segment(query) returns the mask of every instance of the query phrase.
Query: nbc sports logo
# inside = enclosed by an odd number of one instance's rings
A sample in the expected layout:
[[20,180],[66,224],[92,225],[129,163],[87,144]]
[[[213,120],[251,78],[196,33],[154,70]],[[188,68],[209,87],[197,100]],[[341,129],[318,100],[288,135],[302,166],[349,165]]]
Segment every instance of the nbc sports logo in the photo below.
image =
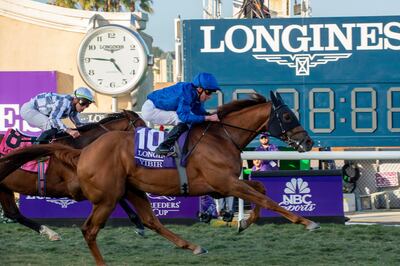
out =
[[287,181],[284,191],[282,202],[278,203],[280,205],[288,210],[293,211],[297,211],[310,212],[315,210],[316,204],[312,202],[311,197],[312,199],[311,190],[308,183],[301,178],[292,178],[289,183]]

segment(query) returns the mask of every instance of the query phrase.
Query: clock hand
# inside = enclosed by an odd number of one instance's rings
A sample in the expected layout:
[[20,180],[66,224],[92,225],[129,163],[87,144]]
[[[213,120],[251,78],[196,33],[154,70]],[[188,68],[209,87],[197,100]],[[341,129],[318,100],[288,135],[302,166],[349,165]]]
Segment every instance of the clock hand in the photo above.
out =
[[118,71],[122,74],[123,74],[120,68],[116,63],[114,58],[111,58],[110,60],[114,65]]
[[90,58],[90,59],[102,61],[113,61],[111,59],[99,58]]

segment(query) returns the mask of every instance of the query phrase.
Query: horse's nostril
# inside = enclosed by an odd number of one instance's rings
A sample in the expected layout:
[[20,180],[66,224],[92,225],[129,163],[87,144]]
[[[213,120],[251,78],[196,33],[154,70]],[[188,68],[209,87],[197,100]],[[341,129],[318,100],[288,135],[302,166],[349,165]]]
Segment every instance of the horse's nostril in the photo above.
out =
[[314,142],[310,139],[309,138],[306,142],[307,146],[308,146],[312,147],[314,144]]

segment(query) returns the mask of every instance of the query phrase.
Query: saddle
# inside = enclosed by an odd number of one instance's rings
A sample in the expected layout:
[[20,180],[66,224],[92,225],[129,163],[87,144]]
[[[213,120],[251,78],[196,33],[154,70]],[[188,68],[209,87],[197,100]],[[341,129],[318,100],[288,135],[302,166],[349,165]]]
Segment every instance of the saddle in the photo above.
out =
[[188,131],[183,133],[175,144],[176,157],[158,155],[154,152],[158,145],[163,142],[165,136],[165,132],[145,127],[135,129],[135,147],[134,156],[136,165],[148,168],[162,169],[169,168],[177,169],[178,171],[180,182],[180,191],[182,195],[187,195],[189,191],[188,182],[188,178],[186,172],[187,159],[190,154],[184,151],[187,150],[187,139]]
[[[0,144],[0,155],[5,155],[11,152],[16,149],[28,147],[32,145],[36,141],[36,137],[27,135],[17,130],[13,129],[8,129],[3,138]],[[32,161],[25,164],[21,167],[21,169],[31,172],[39,173],[38,172],[43,170],[40,168],[44,167],[44,171],[46,173],[49,161],[48,157],[44,160]],[[43,161],[45,161],[43,166],[39,167],[39,163],[43,165]]]
[[[175,161],[176,155],[175,157],[159,155],[155,154],[155,150],[159,144],[163,142],[166,134],[166,132],[153,129],[145,127],[141,127],[136,129],[135,136],[135,152],[134,150],[136,164],[148,168],[154,168],[158,169],[167,168],[177,168]],[[184,132],[179,138],[175,145],[174,150],[174,154],[178,155],[179,153],[180,159],[180,165],[185,167],[187,162],[187,138],[188,132]]]

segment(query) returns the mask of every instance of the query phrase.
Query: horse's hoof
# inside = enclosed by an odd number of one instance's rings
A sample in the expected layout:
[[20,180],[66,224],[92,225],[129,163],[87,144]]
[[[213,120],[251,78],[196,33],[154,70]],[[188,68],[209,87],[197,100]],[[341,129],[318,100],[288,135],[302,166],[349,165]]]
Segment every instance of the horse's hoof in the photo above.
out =
[[317,230],[321,228],[319,223],[312,222],[306,226],[306,228],[307,230],[312,231]]
[[144,229],[136,229],[135,231],[139,236],[144,237],[145,236],[145,232]]
[[207,252],[209,251],[205,249],[200,246],[198,246],[193,252],[193,254],[197,255],[201,255],[209,253]]
[[42,225],[39,231],[40,235],[43,235],[47,236],[50,241],[57,241],[61,240],[61,238],[58,233],[57,233],[46,226]]
[[52,241],[61,241],[61,237],[57,234],[55,234],[50,236],[49,235],[49,240]]
[[248,225],[246,220],[244,219],[243,219],[239,221],[238,224],[238,231],[236,232],[240,233],[249,227],[248,226]]

